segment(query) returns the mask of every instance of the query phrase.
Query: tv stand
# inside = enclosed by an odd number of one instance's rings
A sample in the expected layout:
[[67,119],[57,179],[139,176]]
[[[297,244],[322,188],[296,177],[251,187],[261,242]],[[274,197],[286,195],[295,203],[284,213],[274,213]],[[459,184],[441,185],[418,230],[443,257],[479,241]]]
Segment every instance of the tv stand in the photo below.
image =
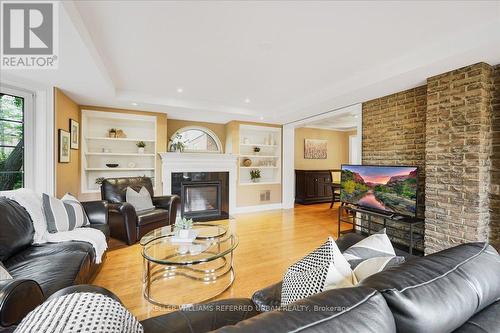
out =
[[[395,244],[402,244],[408,247],[409,254],[413,254],[414,250],[417,250],[416,245],[421,243],[423,246],[423,233],[414,228],[424,226],[424,219],[415,217],[408,217],[395,214],[386,214],[366,209],[356,207],[349,205],[344,205],[339,207],[338,215],[339,219],[338,230],[338,235],[348,232],[354,232],[358,231],[370,235],[382,228],[386,228],[387,234]],[[352,230],[341,231],[341,225],[347,223],[352,225]],[[389,220],[395,223],[398,227],[386,224]],[[393,233],[392,231],[398,231],[398,234]],[[372,228],[378,226],[380,228]]]

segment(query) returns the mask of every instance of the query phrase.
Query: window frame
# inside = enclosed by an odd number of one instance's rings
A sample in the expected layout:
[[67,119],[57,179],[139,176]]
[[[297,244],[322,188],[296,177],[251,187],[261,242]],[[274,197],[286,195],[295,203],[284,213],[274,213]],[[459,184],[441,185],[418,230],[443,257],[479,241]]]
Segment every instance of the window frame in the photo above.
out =
[[[205,127],[201,126],[191,125],[193,126],[186,126],[178,129],[170,138],[170,140],[173,140],[176,136],[177,135],[183,132],[190,130],[198,130],[203,132],[210,136],[215,142],[217,147],[217,151],[206,150],[202,150],[184,149],[184,152],[193,153],[202,153],[221,154],[223,153],[223,149],[222,144],[218,136],[211,130]],[[169,145],[169,152],[171,147],[171,146],[171,142]]]
[[22,89],[10,87],[4,85],[0,85],[0,93],[23,98],[23,138],[24,142],[23,181],[23,188],[33,188],[35,183],[35,163],[34,157],[35,135],[33,93]]

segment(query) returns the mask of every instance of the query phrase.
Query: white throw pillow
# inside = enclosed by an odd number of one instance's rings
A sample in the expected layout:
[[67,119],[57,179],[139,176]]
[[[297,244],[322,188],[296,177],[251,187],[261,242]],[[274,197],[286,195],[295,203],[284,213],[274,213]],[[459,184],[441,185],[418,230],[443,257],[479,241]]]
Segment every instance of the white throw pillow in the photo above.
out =
[[3,280],[13,279],[12,278],[12,277],[9,273],[5,268],[1,262],[0,265],[0,281]]
[[365,238],[357,243],[353,245],[343,252],[345,259],[351,264],[351,268],[354,269],[361,259],[365,260],[370,258],[381,257],[393,257],[396,255],[393,247],[390,240],[386,234],[385,228],[374,234],[369,236]]
[[42,204],[47,224],[47,229],[49,233],[54,233],[59,232],[70,231],[83,226],[88,226],[90,223],[86,213],[82,205],[75,197],[68,193],[64,195],[61,200],[43,193],[42,196]]
[[138,193],[133,189],[131,187],[127,187],[126,192],[126,202],[130,203],[134,207],[137,212],[141,212],[154,209],[151,196],[148,190],[143,186]]
[[392,267],[396,267],[405,262],[405,258],[401,256],[395,256],[391,257],[376,257],[364,260],[357,264],[353,271],[353,275],[355,279],[355,285],[370,276],[377,273]]
[[293,302],[310,296],[329,289],[353,286],[353,278],[352,271],[349,264],[341,253],[332,237],[329,237],[327,241],[321,246],[293,265],[289,267],[283,278],[281,300],[281,305],[285,306]]

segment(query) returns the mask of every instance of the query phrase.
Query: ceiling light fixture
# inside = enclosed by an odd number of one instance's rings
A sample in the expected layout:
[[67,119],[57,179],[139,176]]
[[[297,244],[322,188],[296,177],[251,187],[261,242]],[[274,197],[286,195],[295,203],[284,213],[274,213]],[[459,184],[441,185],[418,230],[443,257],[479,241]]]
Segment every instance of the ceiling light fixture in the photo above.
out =
[[260,120],[264,120],[264,116],[260,116],[259,118]]
[[250,104],[250,99],[248,98],[247,98],[243,101],[248,104],[249,102]]
[[130,103],[134,106],[138,106],[138,103],[134,102]]
[[183,91],[183,88],[177,88],[177,92],[180,93],[184,92]]

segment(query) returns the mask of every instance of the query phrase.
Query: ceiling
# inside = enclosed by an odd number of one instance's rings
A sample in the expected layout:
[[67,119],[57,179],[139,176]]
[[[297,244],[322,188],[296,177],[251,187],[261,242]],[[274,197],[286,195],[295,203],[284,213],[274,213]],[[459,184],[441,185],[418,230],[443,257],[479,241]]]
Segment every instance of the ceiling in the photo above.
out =
[[325,118],[318,120],[314,120],[306,124],[302,127],[323,129],[332,130],[337,130],[344,131],[355,130],[360,116],[360,112],[354,111],[350,111],[339,114],[335,114],[330,117]]
[[500,64],[500,1],[404,1],[357,1],[353,2],[331,1],[178,1],[109,1],[64,1],[60,10],[60,64],[57,70],[2,70],[2,77],[19,77],[60,87],[79,104],[129,108],[168,113],[170,118],[218,122],[241,120],[287,123],[313,115],[367,100],[422,84],[430,76],[481,61],[493,64]]

